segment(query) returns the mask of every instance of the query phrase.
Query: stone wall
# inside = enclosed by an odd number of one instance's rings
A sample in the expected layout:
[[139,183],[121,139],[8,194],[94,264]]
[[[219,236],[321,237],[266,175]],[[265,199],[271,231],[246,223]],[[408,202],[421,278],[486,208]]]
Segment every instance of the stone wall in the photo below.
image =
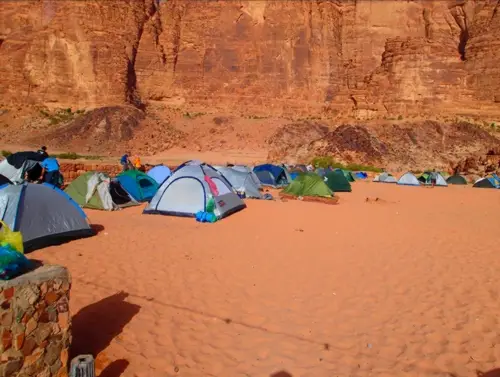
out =
[[95,171],[102,172],[114,177],[122,171],[121,166],[117,164],[104,164],[80,163],[62,162],[60,165],[60,170],[63,175],[66,182],[70,182],[86,172]]
[[71,284],[71,279],[68,270],[61,266],[51,266],[45,265],[9,281],[0,281],[0,373],[0,377],[15,376],[59,377],[67,376],[68,353],[71,340],[71,319],[69,311],[69,295]]

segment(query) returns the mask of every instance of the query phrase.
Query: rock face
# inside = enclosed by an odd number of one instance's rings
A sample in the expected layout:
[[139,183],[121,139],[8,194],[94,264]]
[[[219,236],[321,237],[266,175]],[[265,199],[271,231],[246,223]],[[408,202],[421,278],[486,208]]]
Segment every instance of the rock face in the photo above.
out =
[[291,129],[292,134],[296,134],[297,124],[286,125],[279,129],[269,140],[273,141],[278,134],[283,143],[274,143],[270,146],[269,159],[277,161],[298,161],[307,162],[317,156],[333,156],[338,162],[349,163],[359,163],[392,169],[405,168],[426,170],[432,167],[447,169],[465,155],[475,155],[484,153],[493,148],[498,148],[500,141],[486,131],[477,126],[466,122],[450,123],[441,123],[434,121],[419,122],[389,123],[371,127],[360,123],[355,125],[344,124],[319,137],[313,134],[302,133],[302,139],[293,139],[291,143],[286,143],[288,130]]
[[453,170],[470,178],[472,182],[489,174],[500,174],[500,149],[493,149],[484,154],[476,154],[462,159],[453,165]]
[[97,107],[129,103],[142,108],[152,101],[171,106],[207,107],[277,115],[295,113],[349,113],[368,118],[380,112],[398,114],[449,111],[498,110],[500,99],[500,14],[497,0],[424,0],[406,1],[386,0],[272,1],[268,0],[203,2],[176,0],[69,1],[40,0],[36,2],[3,1],[0,16],[0,95],[5,102],[36,103],[59,107],[75,106]]
[[66,268],[59,266],[51,266],[45,265],[9,281],[0,281],[0,330],[1,334],[0,355],[0,376],[41,376],[48,377],[55,376],[59,377],[67,375],[68,352],[71,340],[71,319],[69,311],[69,295],[71,284],[71,279]]

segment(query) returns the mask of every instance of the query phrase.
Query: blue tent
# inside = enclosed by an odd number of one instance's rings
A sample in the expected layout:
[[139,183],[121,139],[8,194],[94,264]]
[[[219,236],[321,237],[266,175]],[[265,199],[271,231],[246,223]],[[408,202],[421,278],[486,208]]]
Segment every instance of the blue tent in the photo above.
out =
[[363,172],[356,172],[355,175],[356,178],[361,179],[366,179],[368,177],[367,173]]
[[288,175],[284,168],[276,165],[270,164],[257,165],[259,166],[254,167],[254,171],[259,179],[263,185],[272,186],[283,186],[289,184]]
[[123,189],[135,200],[139,202],[150,201],[156,193],[159,187],[158,183],[152,178],[146,174],[137,170],[128,170],[118,175],[117,178]]
[[147,175],[152,178],[160,185],[164,182],[170,177],[172,173],[170,169],[166,166],[162,165],[157,165],[147,172]]
[[497,189],[500,188],[500,182],[493,176],[490,176],[483,178],[476,181],[473,186],[475,188],[493,188]]

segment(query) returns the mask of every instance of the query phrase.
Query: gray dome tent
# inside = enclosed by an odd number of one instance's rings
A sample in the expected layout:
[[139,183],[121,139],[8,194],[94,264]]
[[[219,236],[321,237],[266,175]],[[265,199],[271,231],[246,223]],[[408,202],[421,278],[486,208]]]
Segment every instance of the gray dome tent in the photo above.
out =
[[247,198],[254,198],[261,199],[262,196],[259,190],[259,185],[255,183],[251,173],[239,171],[233,168],[229,167],[216,167],[217,171],[221,173],[230,183],[236,191],[244,193]]
[[27,151],[25,152],[20,152],[14,153],[1,162],[0,163],[0,174],[8,179],[15,184],[19,184],[24,182],[26,173],[28,173],[33,180],[38,178],[42,171],[40,164],[46,157],[46,155],[35,152]]
[[373,182],[388,183],[397,183],[397,181],[395,178],[395,177],[388,173],[384,172],[374,178]]
[[144,210],[143,214],[161,214],[179,216],[194,217],[198,211],[206,211],[209,198],[213,197],[215,204],[214,214],[219,218],[225,217],[246,207],[244,203],[233,190],[231,185],[219,172],[209,165],[193,161],[188,161],[177,168],[170,178],[162,184],[149,204]]
[[397,182],[398,185],[417,186],[420,186],[420,182],[414,174],[410,172],[408,172],[403,175],[400,178]]
[[84,212],[67,194],[51,185],[45,184],[32,184],[27,183],[20,185],[5,185],[0,188],[0,217],[12,230],[22,232],[24,246],[27,251],[67,241],[71,239],[80,238],[94,235]]

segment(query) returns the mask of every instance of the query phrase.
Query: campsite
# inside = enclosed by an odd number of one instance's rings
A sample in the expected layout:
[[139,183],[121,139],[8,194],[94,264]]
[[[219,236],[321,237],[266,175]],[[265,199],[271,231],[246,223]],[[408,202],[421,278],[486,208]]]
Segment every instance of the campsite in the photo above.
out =
[[[492,347],[500,304],[492,298],[496,289],[496,273],[500,265],[491,235],[500,224],[496,213],[500,210],[498,177],[494,174],[470,183],[463,175],[440,172],[364,173],[339,169],[265,164],[253,167],[242,165],[213,165],[193,160],[173,168],[158,164],[143,171],[129,170],[113,177],[103,172],[87,172],[67,183],[63,191],[47,184],[10,183],[26,174],[0,164],[0,169],[8,175],[0,189],[0,202],[4,207],[2,220],[24,235],[28,258],[66,266],[72,273],[71,311],[74,315],[72,353],[94,355],[97,375],[107,376],[108,370],[118,370],[113,376],[212,375],[292,376],[369,375],[427,375],[431,373],[470,375],[476,370],[493,370],[498,349]],[[99,316],[80,322],[79,314],[89,310]],[[39,222],[27,221],[27,208],[38,213]],[[215,214],[215,218],[202,221],[198,211]],[[31,162],[17,163],[18,168],[33,168]],[[42,195],[48,196],[41,202],[33,199]],[[60,242],[43,243],[52,237]],[[4,209],[17,208],[19,214]],[[307,198],[321,198],[310,203]]]

